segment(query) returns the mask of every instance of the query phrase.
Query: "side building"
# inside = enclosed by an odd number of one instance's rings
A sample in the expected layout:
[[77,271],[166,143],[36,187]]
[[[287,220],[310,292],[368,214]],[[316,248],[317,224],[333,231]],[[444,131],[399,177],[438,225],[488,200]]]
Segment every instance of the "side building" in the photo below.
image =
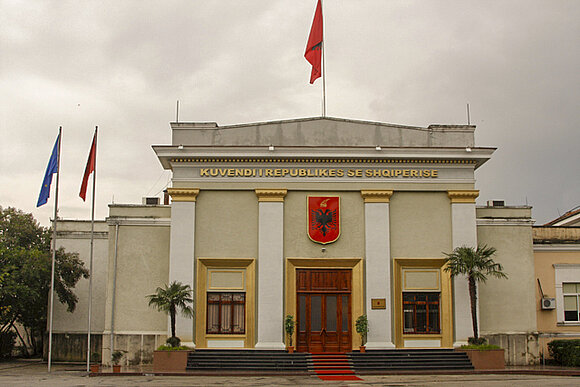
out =
[[350,351],[362,344],[354,328],[357,317],[366,313],[369,321],[368,349],[407,348],[451,348],[466,343],[472,332],[467,278],[451,278],[444,268],[445,254],[460,246],[482,243],[498,248],[497,261],[505,266],[509,280],[491,280],[480,286],[479,313],[481,334],[507,348],[506,358],[511,365],[537,362],[538,348],[535,310],[531,207],[476,207],[475,171],[491,157],[495,149],[475,146],[473,126],[434,125],[424,128],[330,118],[312,118],[219,127],[216,123],[172,123],[172,145],[153,146],[163,168],[172,171],[171,203],[166,205],[109,205],[107,277],[103,323],[102,357],[107,364],[112,348],[130,351],[127,362],[147,362],[153,349],[164,342],[168,331],[168,318],[148,307],[146,297],[158,287],[176,280],[194,288],[195,318],[178,317],[177,334],[186,345],[202,348],[235,348],[283,350],[286,344],[283,329],[284,316],[291,315],[298,321],[294,341],[299,352]]
[[576,208],[556,219],[542,226],[533,227],[534,250],[536,285],[536,302],[537,324],[540,335],[541,354],[549,358],[547,343],[555,339],[580,339],[580,209]]

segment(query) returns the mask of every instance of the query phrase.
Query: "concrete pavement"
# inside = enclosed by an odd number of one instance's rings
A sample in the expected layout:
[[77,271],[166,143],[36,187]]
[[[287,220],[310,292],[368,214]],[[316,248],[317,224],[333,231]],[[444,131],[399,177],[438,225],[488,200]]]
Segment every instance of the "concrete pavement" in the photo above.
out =
[[[330,382],[321,380],[314,376],[154,376],[150,373],[116,376],[101,376],[87,377],[84,365],[57,364],[53,365],[52,372],[48,374],[46,364],[36,360],[22,360],[0,363],[0,386],[33,386],[37,387],[52,386],[78,387],[83,386],[222,386],[233,385],[237,387],[254,386],[318,386],[322,385],[333,386],[492,386],[508,386],[513,387],[526,386],[580,386],[580,376],[568,376],[508,373],[502,374],[401,375],[358,375],[364,380],[358,381]],[[136,366],[132,371],[137,371],[147,372],[147,370]]]

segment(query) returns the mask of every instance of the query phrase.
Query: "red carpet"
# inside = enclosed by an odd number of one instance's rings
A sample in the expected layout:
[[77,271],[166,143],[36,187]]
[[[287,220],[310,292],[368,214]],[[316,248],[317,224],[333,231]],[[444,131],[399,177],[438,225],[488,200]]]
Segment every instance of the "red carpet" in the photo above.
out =
[[356,376],[350,365],[347,355],[343,353],[312,353],[311,355],[314,371],[321,380],[330,381],[361,380],[363,380]]

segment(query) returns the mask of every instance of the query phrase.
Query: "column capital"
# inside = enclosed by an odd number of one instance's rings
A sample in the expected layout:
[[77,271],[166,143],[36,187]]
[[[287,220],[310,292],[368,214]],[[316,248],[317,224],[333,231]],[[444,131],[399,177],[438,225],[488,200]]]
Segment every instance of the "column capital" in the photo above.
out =
[[479,190],[447,190],[448,196],[451,200],[452,203],[475,203],[476,199],[479,195]]
[[256,189],[255,192],[259,202],[284,202],[284,199],[287,193],[287,189]]
[[195,202],[198,194],[199,194],[200,190],[196,188],[168,188],[167,191],[171,197],[173,202]]
[[393,190],[361,190],[361,195],[365,203],[390,203],[390,198],[393,194]]

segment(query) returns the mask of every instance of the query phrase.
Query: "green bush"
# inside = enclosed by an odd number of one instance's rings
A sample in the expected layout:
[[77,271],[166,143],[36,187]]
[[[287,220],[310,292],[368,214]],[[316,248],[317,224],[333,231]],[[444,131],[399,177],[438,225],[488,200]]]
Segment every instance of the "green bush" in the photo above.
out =
[[0,332],[0,358],[6,358],[10,357],[14,348],[16,336],[16,333],[12,331]]
[[468,339],[468,343],[469,345],[480,346],[485,345],[488,343],[486,338],[482,337],[474,338],[476,337],[469,337]]
[[166,342],[167,345],[173,347],[179,347],[181,343],[181,341],[179,337],[176,337],[172,336],[167,339]]
[[574,340],[554,340],[548,343],[548,348],[550,354],[557,363],[564,366],[580,366],[580,340],[576,339]]

